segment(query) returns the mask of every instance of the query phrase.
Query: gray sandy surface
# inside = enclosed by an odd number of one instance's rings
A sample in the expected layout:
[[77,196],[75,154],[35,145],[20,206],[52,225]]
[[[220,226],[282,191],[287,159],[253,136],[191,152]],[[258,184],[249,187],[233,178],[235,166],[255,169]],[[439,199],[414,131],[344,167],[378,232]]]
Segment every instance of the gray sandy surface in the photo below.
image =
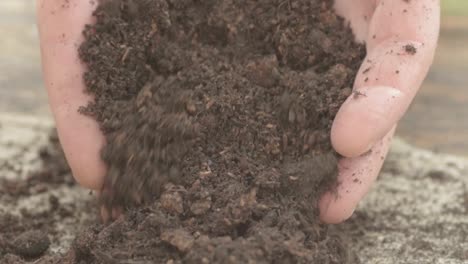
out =
[[[0,217],[4,214],[21,215],[21,211],[25,210],[32,215],[39,215],[44,212],[49,212],[51,204],[49,200],[51,196],[57,197],[59,204],[63,207],[71,208],[72,215],[63,219],[58,213],[50,213],[50,217],[57,220],[53,221],[55,226],[49,227],[62,235],[51,238],[52,244],[49,249],[51,253],[60,253],[65,251],[69,246],[78,230],[96,221],[96,216],[94,208],[90,208],[93,198],[89,191],[77,186],[71,186],[61,185],[57,188],[48,188],[44,191],[35,191],[35,195],[18,198],[2,194],[0,188]],[[40,148],[48,144],[48,136],[51,130],[53,124],[52,120],[45,118],[14,115],[0,115],[0,178],[13,179],[24,179],[34,171],[39,169],[41,165],[38,153]],[[2,235],[2,230],[0,230],[0,239]]]
[[360,205],[354,216],[342,227],[352,238],[352,244],[363,263],[395,264],[400,263],[468,263],[468,176],[468,160],[448,155],[438,154],[415,148],[397,139],[393,143],[391,152],[387,159],[385,166],[374,188]]
[[[401,263],[468,263],[468,176],[468,160],[458,157],[434,153],[416,148],[396,139],[393,144],[391,152],[378,181],[372,190],[356,211],[354,216],[346,224],[335,227],[350,235],[350,246],[358,255],[362,263],[394,264]],[[39,166],[37,150],[47,142],[47,136],[53,123],[48,118],[34,118],[17,115],[0,115],[0,178],[24,177]],[[95,210],[90,208],[90,201],[94,199],[87,191],[77,186],[67,187],[63,186],[36,195],[13,200],[6,195],[0,195],[0,214],[7,212],[18,214],[22,208],[34,213],[48,210],[50,204],[47,200],[51,193],[59,198],[61,204],[72,204],[75,208],[73,215],[62,222],[57,221],[54,227],[62,235],[52,238],[52,245],[49,249],[52,254],[66,251],[76,232],[96,220]]]

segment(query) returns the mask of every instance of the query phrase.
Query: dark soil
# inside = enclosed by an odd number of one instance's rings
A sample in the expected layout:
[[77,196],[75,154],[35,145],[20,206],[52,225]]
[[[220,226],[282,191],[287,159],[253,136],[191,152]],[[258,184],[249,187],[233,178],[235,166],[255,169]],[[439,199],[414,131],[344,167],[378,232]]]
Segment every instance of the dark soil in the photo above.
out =
[[[108,141],[101,156],[109,167],[100,201],[109,213],[126,209],[125,214],[108,225],[95,225],[78,234],[69,252],[63,256],[46,256],[37,260],[55,240],[49,240],[57,232],[56,223],[74,216],[76,209],[62,205],[57,197],[51,196],[49,210],[33,216],[24,211],[21,216],[5,213],[0,216],[0,263],[22,263],[25,259],[38,263],[358,263],[341,238],[319,223],[317,201],[321,194],[334,186],[337,172],[337,157],[329,144],[329,134],[332,121],[341,104],[351,93],[354,76],[364,55],[364,47],[354,43],[352,33],[332,11],[332,0],[296,0],[292,1],[258,0],[233,1],[229,0],[109,0],[101,2],[95,13],[97,24],[88,26],[85,31],[86,40],[80,48],[80,57],[89,68],[84,77],[89,92],[96,100],[80,110],[98,121]],[[50,188],[74,184],[55,136],[52,146],[41,151],[45,167],[24,181],[1,181],[0,191],[11,197],[34,195]]]
[[354,43],[352,33],[332,11],[332,1],[314,0],[281,1],[263,0],[230,1],[152,0],[138,1],[110,0],[101,3],[94,14],[98,22],[85,28],[86,40],[79,49],[81,59],[89,67],[84,77],[88,92],[95,96],[95,101],[80,110],[98,121],[108,141],[101,155],[108,167],[101,200],[108,213],[143,205],[140,209],[131,210],[103,230],[95,229],[79,235],[69,256],[75,263],[117,263],[128,260],[162,263],[348,263],[351,257],[339,238],[329,234],[326,227],[319,223],[317,201],[320,195],[334,184],[337,172],[337,158],[329,143],[329,132],[334,117],[342,102],[350,95],[354,77],[364,55],[364,48]]
[[50,246],[50,241],[46,233],[39,231],[35,231],[31,230],[24,233],[17,237],[13,242],[12,247],[14,248],[14,252],[18,255],[28,258],[32,258],[41,256]]

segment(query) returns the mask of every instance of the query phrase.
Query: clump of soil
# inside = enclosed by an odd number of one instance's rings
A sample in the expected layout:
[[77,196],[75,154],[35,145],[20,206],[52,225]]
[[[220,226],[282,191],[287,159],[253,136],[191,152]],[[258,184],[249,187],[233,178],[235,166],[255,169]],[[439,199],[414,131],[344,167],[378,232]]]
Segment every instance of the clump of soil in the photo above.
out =
[[220,0],[197,1],[185,0],[110,0],[101,2],[95,12],[96,24],[88,26],[85,31],[86,40],[79,49],[81,59],[89,67],[84,77],[88,92],[96,99],[81,110],[98,121],[108,141],[101,155],[108,167],[101,198],[103,206],[110,211],[147,204],[139,209],[131,210],[123,217],[101,230],[93,229],[78,236],[68,257],[76,263],[115,263],[129,259],[162,263],[347,263],[351,259],[340,239],[330,234],[318,221],[317,199],[336,181],[337,158],[329,143],[329,134],[332,121],[341,104],[350,94],[354,76],[364,55],[364,47],[354,43],[352,33],[332,11],[332,1],[316,0],[277,1],[267,0],[248,0],[242,1]]
[[22,256],[26,258],[33,258],[41,256],[50,246],[50,241],[46,233],[40,231],[36,231],[32,230],[24,233],[19,236],[13,241],[13,245],[14,251],[17,255]]

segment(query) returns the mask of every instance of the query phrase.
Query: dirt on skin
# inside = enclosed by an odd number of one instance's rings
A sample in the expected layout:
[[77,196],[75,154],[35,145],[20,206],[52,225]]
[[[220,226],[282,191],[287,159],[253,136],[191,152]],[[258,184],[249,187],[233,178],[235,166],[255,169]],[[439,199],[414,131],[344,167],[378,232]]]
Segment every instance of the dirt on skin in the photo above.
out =
[[354,77],[364,55],[364,46],[355,44],[351,31],[332,11],[332,1],[314,0],[278,1],[267,0],[253,1],[210,0],[206,1],[176,0],[110,0],[101,2],[95,12],[96,24],[88,26],[84,32],[86,40],[79,49],[80,57],[89,68],[84,77],[88,92],[96,99],[80,111],[98,120],[108,144],[102,149],[102,157],[108,167],[101,199],[103,205],[108,211],[133,208],[143,204],[147,206],[131,210],[104,229],[94,228],[79,235],[67,258],[73,263],[117,263],[128,260],[162,263],[350,263],[352,257],[339,237],[331,234],[318,221],[317,199],[336,182],[337,158],[330,145],[329,134],[333,118],[343,101],[350,95]]

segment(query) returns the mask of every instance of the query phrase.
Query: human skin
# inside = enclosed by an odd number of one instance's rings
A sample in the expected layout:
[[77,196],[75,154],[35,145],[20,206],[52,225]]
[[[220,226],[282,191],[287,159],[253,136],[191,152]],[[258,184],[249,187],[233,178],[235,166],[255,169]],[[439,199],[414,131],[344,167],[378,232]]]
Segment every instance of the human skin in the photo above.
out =
[[[335,0],[336,11],[349,22],[358,41],[366,42],[367,56],[356,78],[353,94],[347,99],[336,116],[331,133],[332,143],[336,151],[344,157],[339,163],[339,184],[337,189],[324,195],[319,203],[321,220],[327,223],[340,223],[351,216],[359,202],[369,190],[381,168],[397,123],[406,111],[425,77],[432,62],[439,32],[440,8],[439,0]],[[62,146],[75,178],[84,187],[95,190],[100,190],[106,173],[106,167],[100,157],[100,150],[105,143],[105,139],[94,120],[78,113],[77,109],[92,100],[91,96],[84,93],[85,87],[82,77],[84,66],[79,60],[77,48],[83,40],[82,32],[85,25],[93,22],[92,12],[95,8],[95,1],[69,0],[64,9],[64,0],[37,0],[37,12],[41,46],[43,73],[51,107]],[[417,49],[415,54],[406,52],[405,45],[412,45]]]

